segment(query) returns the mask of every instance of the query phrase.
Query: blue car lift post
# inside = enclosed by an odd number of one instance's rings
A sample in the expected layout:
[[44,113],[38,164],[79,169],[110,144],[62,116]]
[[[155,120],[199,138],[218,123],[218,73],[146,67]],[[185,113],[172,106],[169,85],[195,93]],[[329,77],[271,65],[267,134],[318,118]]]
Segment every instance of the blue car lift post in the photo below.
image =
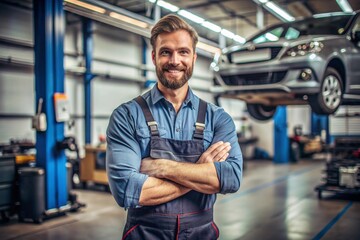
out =
[[96,76],[92,74],[91,69],[92,61],[93,45],[92,22],[93,21],[87,18],[83,18],[82,21],[83,45],[83,51],[85,62],[85,71],[83,81],[84,79],[84,92],[85,114],[85,144],[91,144],[92,134],[91,109],[92,111],[91,102],[91,85],[92,79]]
[[64,150],[60,150],[56,148],[56,143],[64,139],[64,122],[56,122],[53,97],[55,92],[64,93],[64,52],[63,47],[65,23],[63,7],[63,0],[33,0],[34,11],[34,39],[35,65],[34,70],[35,76],[36,104],[42,97],[43,103],[42,109],[47,118],[47,129],[43,132],[37,131],[36,136],[36,166],[45,169],[45,215],[61,214],[67,206],[68,197],[67,186],[67,181],[66,158]]
[[278,106],[276,112],[274,116],[274,157],[273,162],[277,164],[289,163],[289,139],[287,133],[287,115],[286,106]]

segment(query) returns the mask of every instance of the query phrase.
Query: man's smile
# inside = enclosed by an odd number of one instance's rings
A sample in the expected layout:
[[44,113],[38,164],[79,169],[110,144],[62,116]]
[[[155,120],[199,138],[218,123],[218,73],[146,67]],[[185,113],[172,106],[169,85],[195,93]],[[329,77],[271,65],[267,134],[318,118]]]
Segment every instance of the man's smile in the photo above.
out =
[[167,72],[174,73],[178,73],[182,71],[178,70],[167,70]]
[[181,75],[182,75],[183,71],[184,70],[172,69],[165,69],[164,71],[167,76],[170,77],[177,77]]

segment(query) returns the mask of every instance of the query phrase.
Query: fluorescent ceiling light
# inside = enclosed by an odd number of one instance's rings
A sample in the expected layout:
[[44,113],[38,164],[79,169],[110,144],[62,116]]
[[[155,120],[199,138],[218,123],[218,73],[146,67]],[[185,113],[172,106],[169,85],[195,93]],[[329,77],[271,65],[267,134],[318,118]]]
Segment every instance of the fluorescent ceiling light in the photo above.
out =
[[289,14],[284,10],[274,3],[272,2],[267,2],[265,5],[270,9],[271,9],[273,13],[279,16],[285,20],[288,21],[294,21],[295,19],[294,17]]
[[246,42],[245,38],[242,37],[238,35],[235,35],[233,38],[234,41],[241,43],[245,43]]
[[147,23],[131,18],[124,15],[113,12],[112,11],[109,15],[109,16],[120,20],[134,25],[138,26],[142,28],[147,28],[150,26]]
[[89,9],[96,12],[104,14],[107,11],[104,8],[98,7],[91,4],[90,4],[76,0],[63,0],[66,2],[74,4],[80,6],[84,8]]
[[344,12],[353,12],[353,10],[351,6],[350,5],[347,0],[336,0],[338,4],[343,11]]
[[171,11],[172,12],[177,12],[179,9],[180,8],[176,6],[161,0],[159,1],[157,1],[157,5],[161,6],[162,7]]
[[260,3],[264,3],[268,2],[268,0],[259,0]]
[[201,24],[201,25],[215,32],[219,32],[221,31],[221,27],[219,27],[219,26],[207,21],[206,21]]
[[218,48],[202,42],[198,42],[196,47],[211,53],[216,54],[221,52],[222,51]]
[[333,16],[344,16],[344,12],[331,12],[330,13],[326,13],[316,14],[312,16],[315,18],[319,18]]
[[202,24],[205,20],[202,18],[185,10],[181,10],[177,13],[180,15],[196,23]]
[[[194,22],[202,25],[202,26],[207,28],[213,31],[219,33],[220,31],[222,35],[229,38],[234,40],[235,41],[240,43],[244,43],[246,41],[243,37],[236,35],[232,32],[228,30],[224,29],[223,29],[219,26],[207,21],[203,18],[196,15],[188,11],[181,9],[178,7],[161,0],[155,1],[157,0],[149,0],[149,2],[154,3],[155,3],[159,6],[167,9],[173,12],[177,12],[177,14]],[[263,3],[269,2],[268,1],[268,0],[258,0]]]
[[236,35],[232,32],[228,30],[224,29],[222,29],[221,32],[222,35],[231,39]]

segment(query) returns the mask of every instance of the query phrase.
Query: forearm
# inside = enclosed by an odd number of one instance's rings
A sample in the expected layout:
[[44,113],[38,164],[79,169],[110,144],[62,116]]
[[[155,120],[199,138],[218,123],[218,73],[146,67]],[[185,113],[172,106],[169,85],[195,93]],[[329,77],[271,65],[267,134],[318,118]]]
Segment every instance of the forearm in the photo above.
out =
[[162,174],[159,175],[162,177],[168,179],[179,184],[196,191],[208,194],[218,193],[220,189],[220,185],[216,170],[216,169],[213,163],[204,163],[198,164],[179,162],[166,160],[162,160],[162,164],[161,170]]
[[148,177],[144,184],[140,195],[139,204],[142,206],[147,206],[156,205],[168,202],[181,196],[185,194],[191,190],[191,189],[185,187],[174,182],[169,181],[164,179],[161,179],[153,177]]
[[229,143],[220,141],[214,144],[205,151],[197,161],[196,163],[179,162],[167,159],[160,159],[146,158],[142,160],[140,172],[153,177],[161,179],[166,179],[179,184],[185,187],[195,191],[207,194],[219,193],[221,185],[218,176],[214,162],[218,162],[225,161],[228,156],[228,152],[231,148]]

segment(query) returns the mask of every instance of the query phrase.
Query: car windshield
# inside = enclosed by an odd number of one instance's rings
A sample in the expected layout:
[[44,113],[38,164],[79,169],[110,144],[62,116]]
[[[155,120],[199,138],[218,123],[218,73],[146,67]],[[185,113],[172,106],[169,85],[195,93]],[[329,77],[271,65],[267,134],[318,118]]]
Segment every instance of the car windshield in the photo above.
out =
[[302,36],[309,35],[339,35],[343,34],[348,22],[352,15],[342,15],[340,16],[336,16],[317,18],[311,18],[294,22],[289,23],[285,23],[281,25],[277,25],[266,30],[258,34],[249,40],[249,42],[257,43],[270,42],[275,42],[282,38],[289,40],[298,38]]

